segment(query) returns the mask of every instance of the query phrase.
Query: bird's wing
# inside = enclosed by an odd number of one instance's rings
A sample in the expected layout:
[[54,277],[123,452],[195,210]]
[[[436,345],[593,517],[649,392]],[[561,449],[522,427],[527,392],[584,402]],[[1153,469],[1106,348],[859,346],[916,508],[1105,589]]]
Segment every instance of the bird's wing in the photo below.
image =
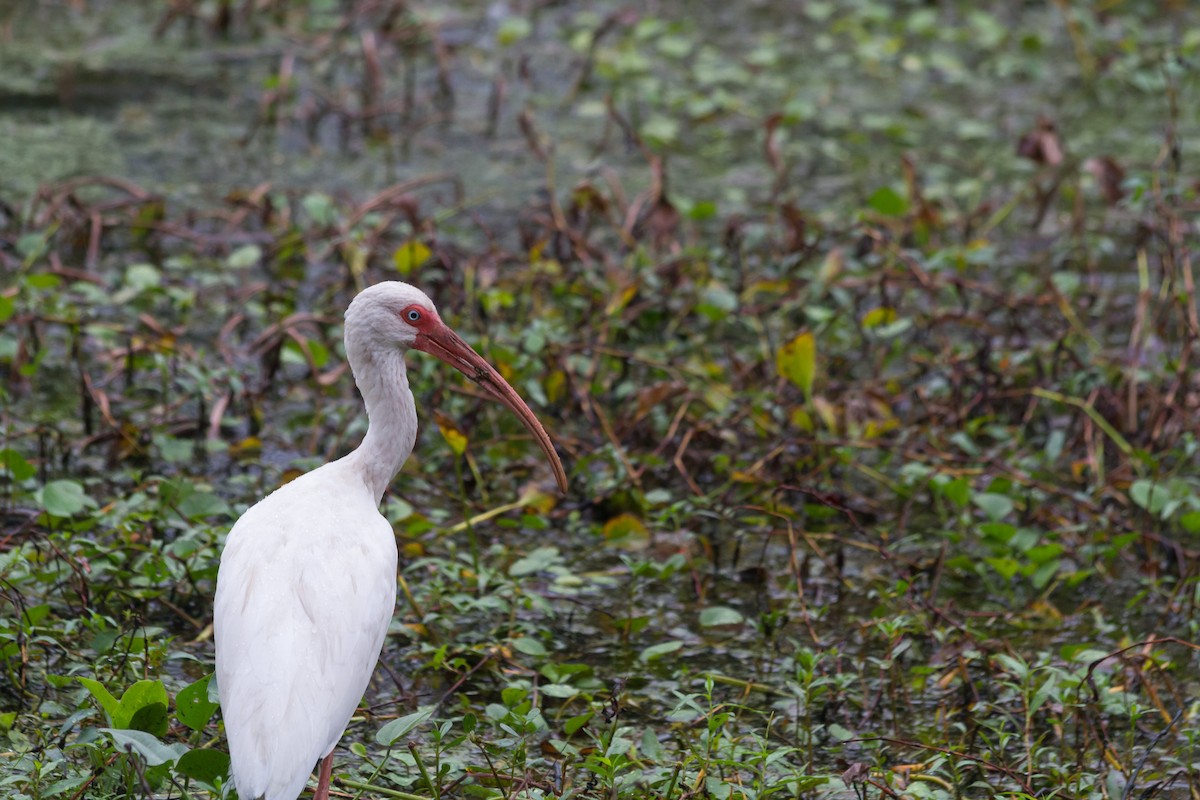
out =
[[395,605],[396,551],[392,529],[378,513],[371,497],[331,493],[301,477],[250,509],[230,532],[219,570],[214,622],[217,653],[217,682],[236,783],[240,797],[293,800],[302,790],[316,761],[333,749],[363,695],[377,660]]

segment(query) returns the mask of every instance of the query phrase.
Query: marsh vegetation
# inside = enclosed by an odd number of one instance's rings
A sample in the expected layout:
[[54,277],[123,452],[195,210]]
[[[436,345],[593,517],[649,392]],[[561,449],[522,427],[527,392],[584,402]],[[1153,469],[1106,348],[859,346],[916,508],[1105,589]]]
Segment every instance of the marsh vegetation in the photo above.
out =
[[430,359],[409,359],[423,424],[416,450],[383,503],[401,551],[401,601],[373,684],[337,753],[334,787],[346,797],[802,798],[1200,798],[1200,387],[1195,273],[1200,12],[1185,1],[664,3],[179,0],[161,4],[17,0],[0,7],[0,643],[0,791],[10,798],[218,797],[228,764],[212,686],[212,600],[220,547],[236,515],[282,482],[355,446],[366,425],[341,349],[341,312],[359,287],[394,277],[416,283],[538,410],[567,464],[572,490],[561,498],[519,423]]

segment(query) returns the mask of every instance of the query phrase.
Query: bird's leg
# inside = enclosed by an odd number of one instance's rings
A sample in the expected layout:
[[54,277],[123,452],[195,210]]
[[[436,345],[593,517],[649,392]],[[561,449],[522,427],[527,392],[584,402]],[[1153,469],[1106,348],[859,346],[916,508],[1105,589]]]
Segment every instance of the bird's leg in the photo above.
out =
[[318,784],[312,800],[329,800],[329,792],[333,760],[333,754],[332,752],[323,759],[320,765]]

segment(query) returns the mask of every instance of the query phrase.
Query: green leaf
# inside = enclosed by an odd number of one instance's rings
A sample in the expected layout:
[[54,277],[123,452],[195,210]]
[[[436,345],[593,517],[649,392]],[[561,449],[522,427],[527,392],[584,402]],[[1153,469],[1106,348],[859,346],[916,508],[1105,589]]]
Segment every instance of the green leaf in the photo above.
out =
[[704,627],[712,627],[741,624],[744,620],[743,616],[737,610],[723,606],[712,606],[704,609],[700,612],[699,619],[700,625]]
[[137,708],[130,717],[127,729],[143,731],[158,736],[164,736],[168,729],[168,709],[166,703],[151,703]]
[[865,329],[877,328],[884,325],[888,325],[895,322],[897,318],[897,314],[894,308],[886,306],[878,306],[865,314],[861,323],[861,327]]
[[412,713],[388,723],[379,730],[376,735],[376,742],[382,745],[391,746],[429,719],[435,711],[436,706],[426,706]]
[[110,724],[113,725],[119,713],[119,701],[99,682],[91,678],[79,677],[79,681],[99,703]]
[[176,709],[176,715],[180,722],[192,730],[199,731],[204,729],[219,705],[209,699],[209,687],[213,676],[210,674],[191,684],[178,692],[175,699]]
[[989,557],[984,560],[991,567],[1005,580],[1011,580],[1020,569],[1020,565],[1014,558]]
[[677,651],[682,648],[683,642],[678,640],[669,641],[647,647],[639,655],[640,660],[649,662],[660,659],[664,656]]
[[844,742],[856,738],[856,734],[843,726],[833,722],[827,729],[828,733],[835,739],[840,742]]
[[814,335],[809,331],[797,336],[778,350],[776,358],[778,374],[784,377],[803,391],[807,402],[811,403],[813,386],[817,368],[817,356]]
[[36,469],[18,452],[10,448],[2,448],[0,452],[0,464],[8,473],[14,481],[20,482],[32,477],[36,473]]
[[497,42],[502,47],[510,46],[528,37],[533,29],[529,19],[515,14],[510,14],[504,18],[497,29]]
[[313,192],[307,195],[302,199],[301,206],[312,222],[319,226],[330,226],[336,222],[336,210],[332,199],[326,194]]
[[739,301],[737,295],[723,284],[717,281],[712,281],[704,290],[696,310],[712,321],[717,322],[724,319],[737,309]]
[[135,753],[143,758],[149,767],[174,762],[188,752],[188,747],[181,743],[167,745],[146,731],[105,728],[100,731],[109,735],[119,750]]
[[971,496],[971,486],[969,480],[964,476],[960,476],[939,485],[942,493],[946,498],[960,508],[965,507],[969,501]]
[[429,259],[432,254],[430,248],[418,239],[411,239],[398,247],[393,254],[393,263],[402,276],[406,276]]
[[883,215],[897,217],[902,216],[908,212],[909,206],[907,199],[902,196],[890,187],[884,186],[875,191],[868,200],[869,207]]
[[262,250],[260,246],[256,244],[246,244],[233,251],[227,258],[227,265],[230,269],[239,270],[249,269],[259,264],[262,258]]
[[718,207],[715,202],[707,200],[704,200],[694,203],[688,212],[688,217],[695,221],[704,221],[715,217],[718,212]]
[[1186,532],[1190,534],[1195,534],[1200,533],[1200,511],[1191,511],[1181,515],[1179,519],[1179,523]]
[[545,695],[554,698],[564,699],[574,697],[578,695],[579,691],[576,687],[565,684],[558,684],[553,683],[540,686],[540,691]]
[[627,550],[634,551],[642,550],[649,546],[650,540],[650,535],[645,525],[638,517],[631,513],[625,512],[609,519],[603,526],[603,533],[605,544]]
[[971,498],[973,504],[982,510],[991,521],[999,521],[1010,513],[1014,507],[1013,501],[1005,495],[993,493],[978,493]]
[[127,689],[121,698],[118,715],[114,720],[114,727],[140,730],[160,737],[166,733],[168,725],[167,713],[168,697],[165,687],[159,680],[143,680],[135,683]]
[[225,500],[211,491],[203,490],[198,490],[188,493],[180,502],[178,508],[179,513],[189,520],[197,520],[213,516],[231,516],[231,511]]
[[662,114],[652,114],[643,124],[641,128],[641,135],[652,144],[658,146],[665,146],[673,144],[678,140],[681,130],[680,122],[673,117]]
[[75,481],[63,479],[50,482],[40,490],[39,495],[40,504],[45,511],[53,516],[64,517],[72,516],[87,507],[96,507],[96,502],[86,494],[81,484]]
[[5,295],[0,294],[0,323],[5,322],[12,317],[15,312],[16,305],[13,299]]
[[177,773],[201,782],[214,787],[219,779],[223,780],[228,774],[230,762],[230,758],[228,754],[213,749],[193,749],[182,755],[178,760],[174,768]]
[[549,546],[535,549],[522,558],[514,562],[509,568],[509,575],[514,578],[537,573],[562,563],[562,556],[557,547]]
[[1154,516],[1161,516],[1165,507],[1170,498],[1170,494],[1166,487],[1155,481],[1145,479],[1141,479],[1134,482],[1130,488],[1130,496],[1134,503]]
[[535,657],[545,657],[547,652],[543,644],[537,640],[529,637],[520,637],[511,641],[513,649],[523,654]]
[[137,263],[129,266],[126,270],[124,281],[125,285],[138,292],[158,288],[162,281],[162,276],[157,267],[147,263]]
[[1029,668],[1025,661],[1018,657],[1000,653],[993,656],[993,660],[999,663],[1002,667],[1019,679],[1024,679],[1029,674]]
[[591,710],[566,720],[563,727],[565,733],[569,736],[573,734],[582,728],[590,721],[594,714]]

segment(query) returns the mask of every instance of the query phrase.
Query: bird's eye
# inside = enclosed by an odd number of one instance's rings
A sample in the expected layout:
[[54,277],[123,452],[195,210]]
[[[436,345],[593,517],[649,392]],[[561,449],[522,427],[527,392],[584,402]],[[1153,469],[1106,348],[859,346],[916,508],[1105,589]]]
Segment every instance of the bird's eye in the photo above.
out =
[[421,318],[421,314],[418,310],[414,309],[409,309],[406,313],[406,317],[408,321],[413,323],[418,322]]

